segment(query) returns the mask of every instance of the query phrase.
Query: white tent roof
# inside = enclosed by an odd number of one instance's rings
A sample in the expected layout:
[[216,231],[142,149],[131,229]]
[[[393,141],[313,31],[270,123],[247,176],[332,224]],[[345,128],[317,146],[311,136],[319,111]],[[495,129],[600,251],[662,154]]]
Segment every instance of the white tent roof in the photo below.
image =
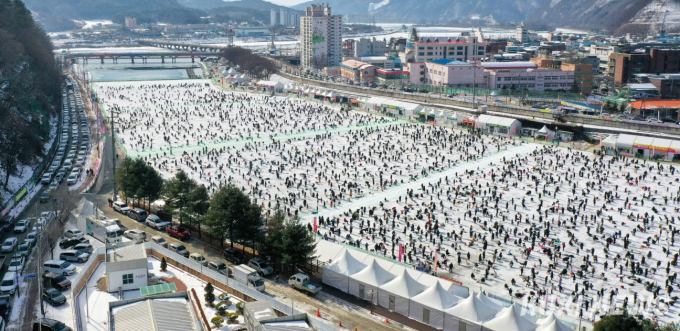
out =
[[350,253],[348,249],[344,249],[338,256],[334,261],[324,266],[325,268],[338,273],[349,276],[354,274],[366,268],[366,265],[361,262]]
[[496,317],[487,322],[484,323],[484,328],[496,331],[533,331],[536,329],[537,325],[523,316],[522,317],[521,307],[515,304],[512,305],[512,306],[505,308],[498,313]]
[[497,311],[499,311],[504,307],[489,298],[484,294],[480,292],[476,296],[479,300],[488,306]]
[[552,311],[546,318],[537,320],[535,324],[538,324],[536,331],[574,331],[568,327],[563,323],[556,318]]
[[487,305],[475,295],[470,295],[468,298],[464,299],[454,306],[446,311],[446,313],[465,320],[476,323],[480,323],[485,321],[494,316],[499,310]]
[[666,149],[669,148],[672,143],[672,140],[660,138],[654,138],[653,142],[652,140],[652,145],[655,149],[662,148]]
[[640,145],[651,146],[654,139],[654,138],[643,136],[637,136],[635,139],[633,146],[638,145]]
[[553,132],[544,125],[538,132],[537,130],[537,133],[542,134],[552,134]]
[[443,311],[451,307],[459,301],[460,299],[447,291],[441,284],[442,283],[437,282],[436,284],[428,288],[421,293],[411,298],[411,301],[416,302],[424,306],[430,307],[439,311]]
[[379,105],[382,104],[390,105],[403,108],[403,109],[413,111],[417,109],[422,106],[420,104],[412,103],[388,98],[384,97],[371,97],[366,100],[366,103],[375,104]]
[[614,135],[609,135],[607,138],[602,141],[602,145],[605,147],[614,148],[616,147],[616,143],[618,136]]
[[315,256],[317,256],[318,260],[325,262],[329,262],[335,259],[345,248],[341,245],[324,240],[318,240],[316,247]]
[[406,298],[411,298],[423,292],[427,287],[417,281],[418,274],[412,275],[407,269],[403,269],[401,273],[395,278],[384,285],[380,286],[380,290],[392,293],[399,296]]
[[385,270],[374,258],[371,264],[370,262],[367,267],[352,276],[351,278],[355,279],[365,284],[374,286],[378,287],[382,285],[387,283],[395,278],[395,275],[392,274]]
[[635,141],[636,137],[637,136],[625,134],[620,134],[616,142],[616,144],[617,148],[622,147],[632,149],[633,143]]
[[333,91],[328,91],[330,92],[326,95],[329,97],[335,97],[338,95]]
[[678,141],[674,140],[674,142],[673,140],[670,146],[671,149],[678,151],[680,151],[680,141]]

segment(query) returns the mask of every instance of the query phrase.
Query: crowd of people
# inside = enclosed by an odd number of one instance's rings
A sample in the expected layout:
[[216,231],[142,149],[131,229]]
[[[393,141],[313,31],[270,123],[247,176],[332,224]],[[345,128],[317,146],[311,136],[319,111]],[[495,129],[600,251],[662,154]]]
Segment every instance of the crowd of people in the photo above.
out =
[[[316,221],[320,238],[342,242],[413,265],[433,273],[481,286],[486,291],[521,299],[534,305],[593,320],[613,307],[635,310],[662,323],[673,320],[679,247],[674,246],[675,218],[680,207],[680,174],[672,165],[524,142],[520,140],[486,135],[474,130],[411,123],[308,101],[240,92],[222,92],[204,84],[187,82],[127,85],[97,84],[105,107],[120,110],[119,136],[127,149],[144,150],[143,157],[167,178],[181,169],[213,191],[223,184],[235,184],[256,200],[268,215],[278,207],[310,224]],[[220,144],[223,140],[253,137],[266,134],[266,138],[239,145]],[[312,136],[278,138],[275,133],[294,133],[316,129]],[[365,125],[343,131],[334,129],[358,124]],[[203,142],[197,150],[185,148]]]

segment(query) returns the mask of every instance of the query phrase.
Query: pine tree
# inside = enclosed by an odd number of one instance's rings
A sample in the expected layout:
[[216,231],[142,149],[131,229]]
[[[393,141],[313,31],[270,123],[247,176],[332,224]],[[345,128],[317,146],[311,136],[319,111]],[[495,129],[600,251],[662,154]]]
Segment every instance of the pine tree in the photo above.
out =
[[209,282],[208,282],[204,288],[205,294],[205,300],[207,305],[211,307],[212,307],[215,300],[214,289],[213,285]]
[[164,273],[167,269],[167,263],[165,257],[163,257],[161,261],[160,267],[161,271],[164,271]]
[[286,221],[282,235],[283,235],[283,239],[281,240],[282,264],[295,265],[305,265],[310,263],[316,258],[314,254],[316,247],[313,236],[306,226],[300,222],[299,218],[295,217]]

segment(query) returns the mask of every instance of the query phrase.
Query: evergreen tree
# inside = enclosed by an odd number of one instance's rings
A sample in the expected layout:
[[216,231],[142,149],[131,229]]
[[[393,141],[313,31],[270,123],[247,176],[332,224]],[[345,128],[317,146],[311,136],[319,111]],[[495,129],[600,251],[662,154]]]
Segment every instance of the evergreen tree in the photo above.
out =
[[232,248],[238,234],[241,238],[254,234],[245,232],[245,229],[253,229],[252,224],[260,223],[259,207],[251,202],[249,197],[242,190],[232,184],[220,186],[214,194],[210,202],[210,207],[205,217],[206,224],[213,235],[221,237],[221,244],[223,245],[225,237],[228,235]]
[[181,225],[183,221],[187,214],[186,210],[190,205],[190,195],[193,189],[197,186],[197,182],[193,179],[189,178],[184,170],[180,170],[176,173],[175,177],[166,182],[163,188],[163,194],[166,204],[166,208],[172,213],[178,216]]
[[293,265],[305,265],[312,262],[316,258],[314,254],[316,246],[313,236],[306,226],[300,222],[299,218],[295,217],[286,221],[282,234],[281,246],[282,260],[282,264]]
[[268,256],[275,262],[279,262],[282,258],[282,250],[281,252],[285,220],[285,213],[281,208],[277,208],[272,216],[267,222],[267,234],[264,238],[261,252],[263,255]]
[[204,297],[205,297],[206,304],[211,307],[212,307],[215,300],[214,289],[213,285],[209,282],[208,282],[204,288],[205,293]]
[[160,266],[161,271],[166,271],[167,269],[167,262],[165,258],[166,257],[162,257],[162,258]]

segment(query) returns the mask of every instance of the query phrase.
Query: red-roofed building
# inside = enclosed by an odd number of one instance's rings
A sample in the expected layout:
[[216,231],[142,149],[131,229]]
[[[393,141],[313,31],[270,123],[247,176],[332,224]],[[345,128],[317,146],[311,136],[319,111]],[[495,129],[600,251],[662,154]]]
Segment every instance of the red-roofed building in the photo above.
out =
[[633,115],[656,118],[662,120],[665,118],[676,122],[679,120],[678,115],[678,109],[680,109],[680,100],[640,100],[638,101],[630,102],[629,105],[631,108],[631,114]]

